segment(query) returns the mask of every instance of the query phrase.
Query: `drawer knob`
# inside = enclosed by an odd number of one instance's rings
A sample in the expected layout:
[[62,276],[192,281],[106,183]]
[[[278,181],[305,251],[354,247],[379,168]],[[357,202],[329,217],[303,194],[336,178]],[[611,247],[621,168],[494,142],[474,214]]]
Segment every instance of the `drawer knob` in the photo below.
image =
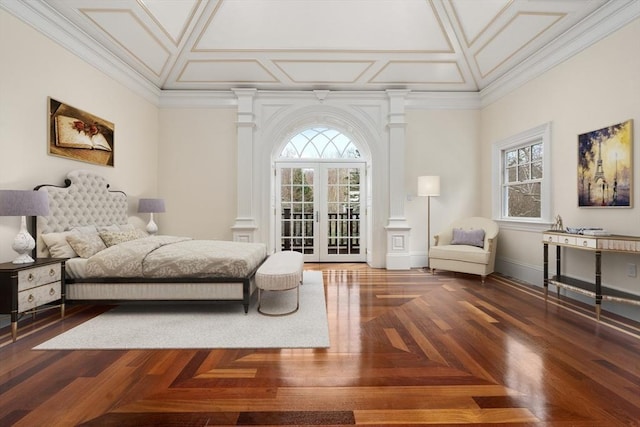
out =
[[50,294],[51,296],[55,295],[55,289],[53,288],[51,288],[49,292],[49,296]]
[[550,242],[552,241],[552,237],[550,235],[548,238],[549,243]]
[[50,269],[49,274],[49,276],[53,277],[55,275],[55,271],[52,267],[52,269]]
[[588,241],[583,241],[583,246],[586,247],[588,243],[586,242]]
[[567,244],[569,243],[567,242],[569,242],[567,238],[565,238],[564,243]]
[[27,280],[29,281],[33,281],[35,278],[35,276],[31,273],[29,273]]
[[29,294],[29,296],[27,300],[28,303],[29,301],[29,303],[34,301],[35,298],[34,298],[33,294]]

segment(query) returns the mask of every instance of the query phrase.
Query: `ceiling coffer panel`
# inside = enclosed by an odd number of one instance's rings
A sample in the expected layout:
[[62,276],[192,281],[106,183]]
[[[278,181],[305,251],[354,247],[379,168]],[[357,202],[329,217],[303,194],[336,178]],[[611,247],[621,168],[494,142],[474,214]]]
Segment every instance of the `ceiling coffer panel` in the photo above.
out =
[[163,44],[143,22],[129,10],[118,10],[84,9],[81,11],[86,16],[109,37],[112,39],[133,57],[143,64],[156,75],[160,76],[170,56],[170,51]]
[[360,77],[373,63],[373,61],[334,61],[326,60],[322,61],[316,60],[300,61],[284,60],[274,61],[274,64],[288,76],[292,82],[301,83],[311,83],[315,82],[332,83],[353,83],[358,81]]
[[251,60],[194,60],[186,63],[178,79],[179,82],[191,83],[198,82],[220,83],[229,82],[239,83],[240,82],[267,82],[271,83],[279,81],[272,74],[257,61]]

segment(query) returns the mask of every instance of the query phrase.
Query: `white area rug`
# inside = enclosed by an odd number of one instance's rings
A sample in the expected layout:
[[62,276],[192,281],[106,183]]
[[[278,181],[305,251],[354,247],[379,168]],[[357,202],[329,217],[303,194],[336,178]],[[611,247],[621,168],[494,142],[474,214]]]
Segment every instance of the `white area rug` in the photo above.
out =
[[[144,305],[128,304],[119,306],[49,340],[37,346],[35,350],[133,349],[242,348],[329,348],[328,325],[322,273],[318,271],[305,271],[303,284],[300,289],[300,308],[295,314],[279,317],[265,316],[257,312],[257,290],[254,294],[249,313],[245,315],[242,304],[236,302],[207,304],[203,303],[151,304]],[[270,312],[285,312],[295,307],[296,292],[292,290],[284,292],[263,292],[263,310]]]

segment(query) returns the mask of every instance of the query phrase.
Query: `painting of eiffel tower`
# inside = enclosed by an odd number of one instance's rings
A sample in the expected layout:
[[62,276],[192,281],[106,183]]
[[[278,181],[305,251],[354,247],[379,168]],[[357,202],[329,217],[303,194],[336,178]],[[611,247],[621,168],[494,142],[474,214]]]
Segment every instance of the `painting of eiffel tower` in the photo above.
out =
[[632,125],[632,119],[618,124],[578,135],[578,199],[579,207],[632,207],[632,148],[633,144]]

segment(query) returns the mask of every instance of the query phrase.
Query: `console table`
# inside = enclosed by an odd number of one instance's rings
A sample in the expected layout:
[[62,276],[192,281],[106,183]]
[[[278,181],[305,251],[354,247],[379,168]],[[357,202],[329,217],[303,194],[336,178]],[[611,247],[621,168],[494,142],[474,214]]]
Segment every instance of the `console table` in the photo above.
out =
[[[561,288],[594,298],[595,304],[596,318],[600,319],[601,304],[602,300],[631,304],[640,306],[640,296],[602,286],[601,277],[601,258],[602,252],[634,253],[640,255],[640,237],[616,235],[602,236],[591,236],[574,234],[558,231],[544,231],[543,236],[544,276],[545,298],[547,297],[549,284],[555,285],[559,296]],[[584,281],[562,275],[561,270],[561,247],[573,249],[592,251],[595,255],[595,276],[593,282]],[[556,275],[549,279],[548,256],[548,245],[556,245]]]

